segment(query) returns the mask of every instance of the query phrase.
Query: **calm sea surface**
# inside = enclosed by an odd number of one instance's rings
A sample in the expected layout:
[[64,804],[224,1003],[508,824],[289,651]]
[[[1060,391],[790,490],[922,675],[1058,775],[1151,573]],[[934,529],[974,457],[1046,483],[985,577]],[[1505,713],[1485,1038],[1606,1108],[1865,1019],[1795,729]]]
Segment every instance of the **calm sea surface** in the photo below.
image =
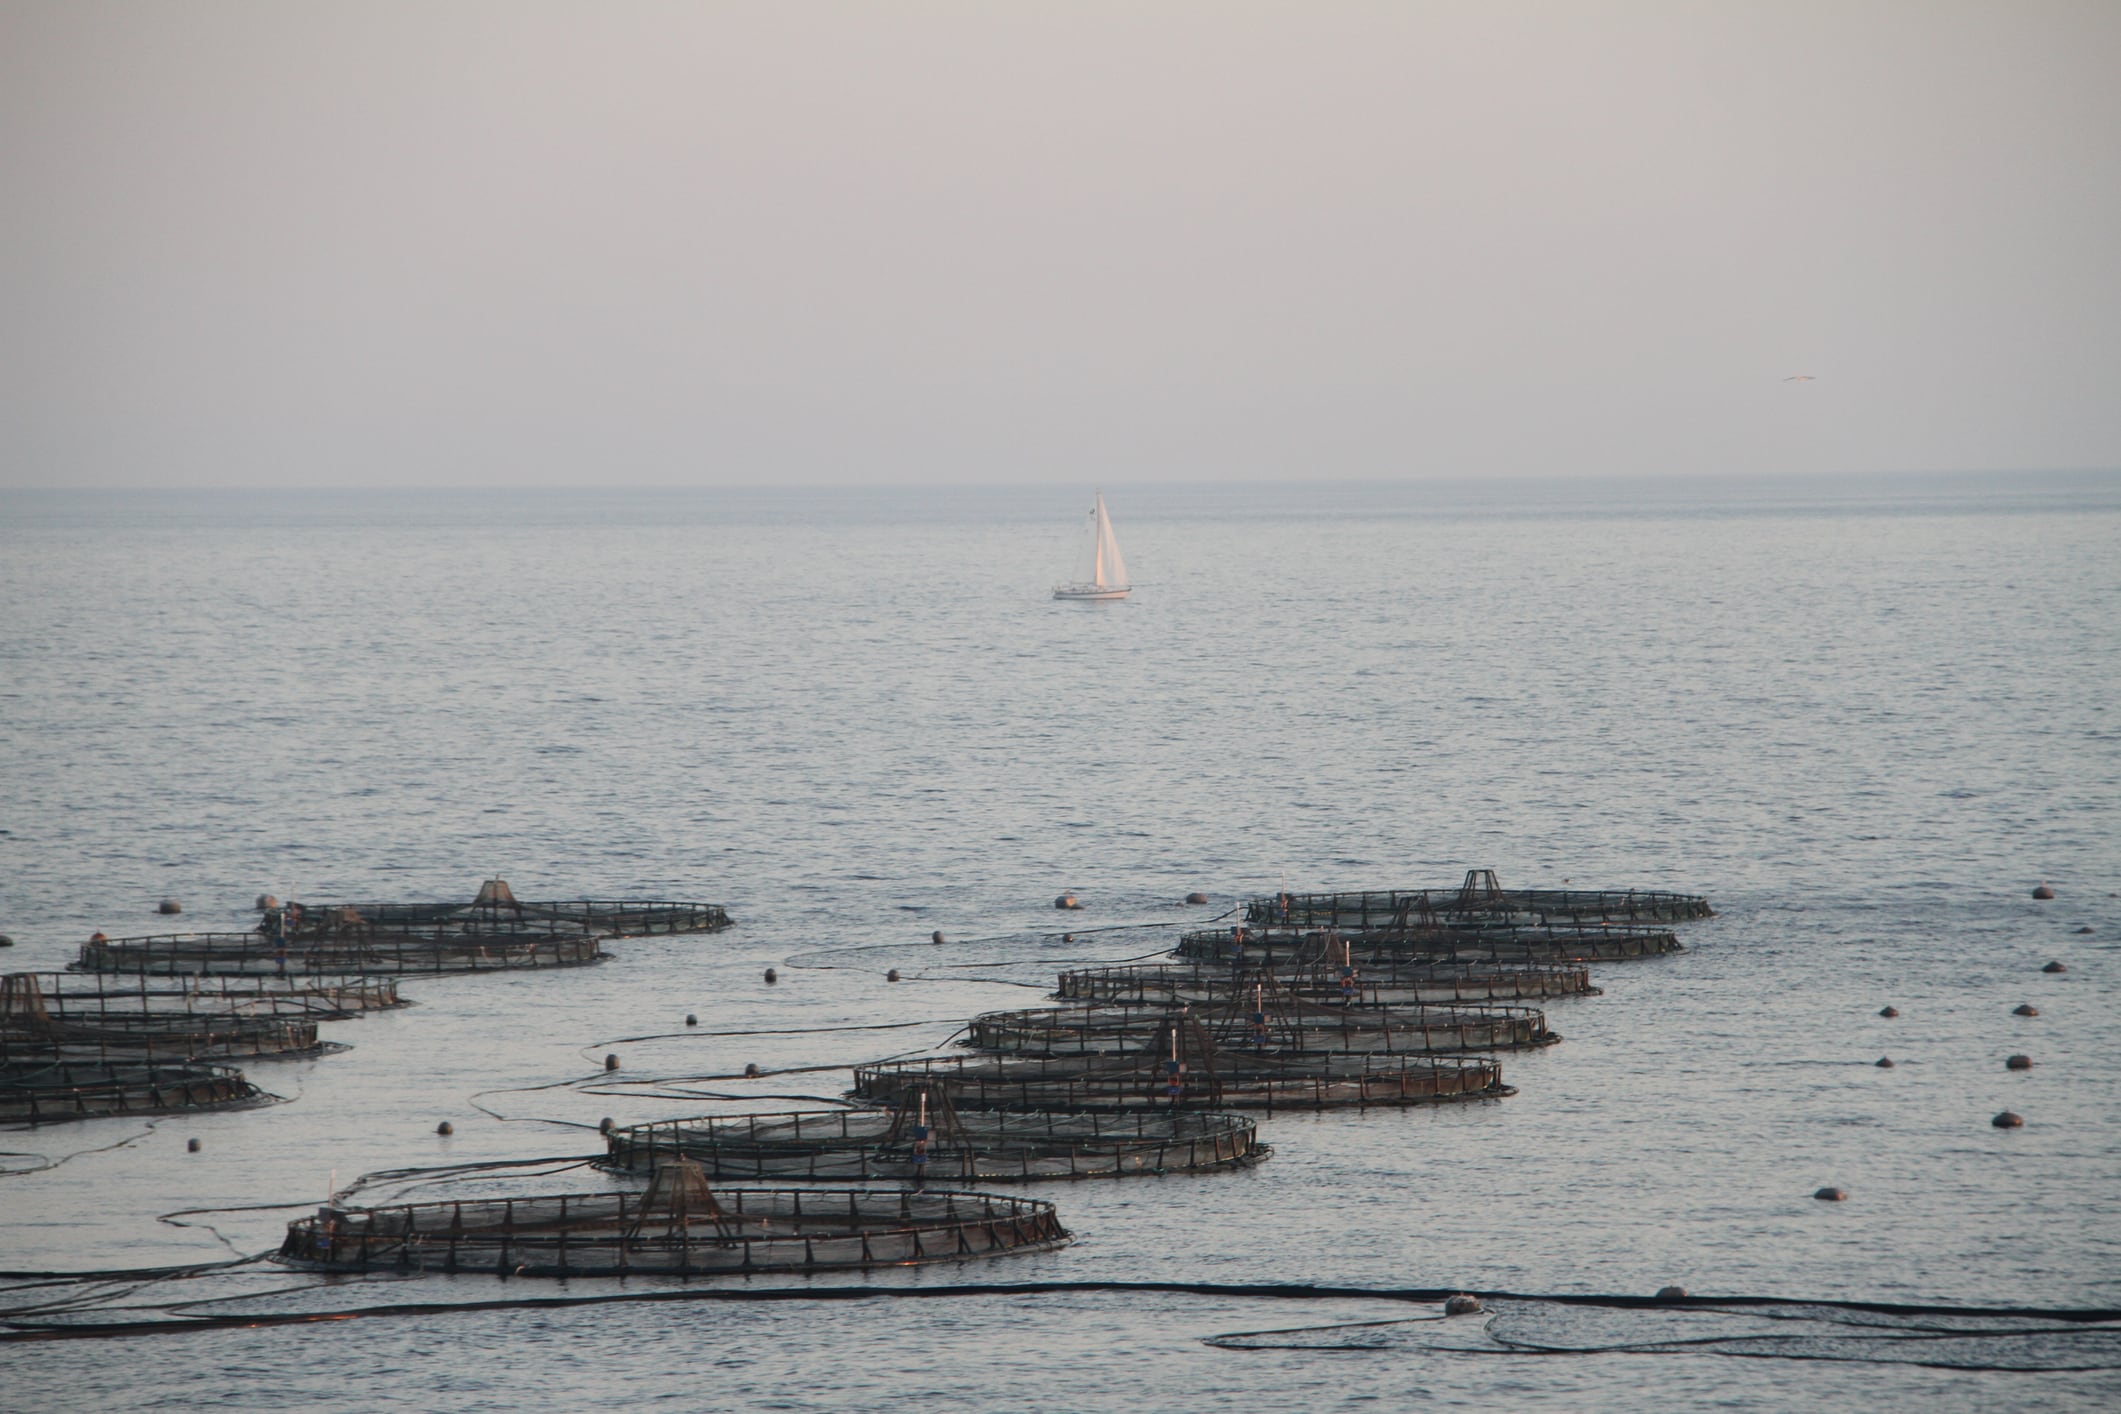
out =
[[[379,1170],[591,1154],[595,1125],[838,1095],[844,1072],[693,1083],[732,1101],[654,1097],[678,1077],[849,1062],[941,1044],[974,1011],[1034,1004],[1062,960],[1142,956],[1255,891],[1451,883],[1476,864],[1514,885],[1640,886],[1709,893],[1721,916],[1685,929],[1686,954],[1596,970],[1605,995],[1549,1005],[1562,1045],[1503,1062],[1518,1096],[1477,1106],[1266,1121],[1274,1159],[1239,1175],[1042,1187],[1078,1238],[1062,1252],[864,1279],[884,1284],[1154,1279],[1595,1292],[2114,1306],[2121,1296],[2121,478],[1105,489],[1139,589],[1119,606],[1052,603],[1089,490],[0,495],[0,917],[10,969],[59,969],[87,935],[166,932],[156,900],[181,897],[186,928],[249,927],[253,895],[450,898],[499,873],[521,894],[699,898],[727,903],[741,926],[715,938],[623,941],[590,970],[405,983],[418,1006],[331,1027],[345,1053],[246,1069],[287,1103],[245,1112],[0,1132],[0,1269],[81,1271],[210,1261],[273,1247],[291,1210]],[[1678,1353],[1506,1354],[1465,1323],[1320,1332],[1216,1346],[1212,1335],[1430,1315],[1389,1304],[1086,1293],[909,1301],[639,1304],[487,1312],[0,1348],[0,1404],[12,1409],[1285,1408],[1432,1403],[1565,1409],[2113,1407],[2116,1372],[2015,1374]],[[486,1277],[322,1282],[263,1266],[98,1298],[220,1314],[527,1294]],[[1666,1337],[1653,1320],[1504,1307],[1496,1328],[1576,1347]],[[512,1183],[598,1189],[606,1177],[578,1169]],[[912,1023],[899,1030],[715,1034]]]

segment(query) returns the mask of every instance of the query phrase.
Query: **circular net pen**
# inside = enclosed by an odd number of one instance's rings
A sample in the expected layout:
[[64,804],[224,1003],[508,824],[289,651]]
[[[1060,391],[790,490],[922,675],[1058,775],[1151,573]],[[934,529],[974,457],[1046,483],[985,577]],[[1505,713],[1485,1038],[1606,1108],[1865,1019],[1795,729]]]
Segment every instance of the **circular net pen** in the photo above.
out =
[[955,1261],[1058,1248],[1071,1239],[1051,1203],[976,1192],[917,1190],[711,1188],[698,1166],[681,1160],[658,1169],[645,1194],[602,1192],[359,1208],[326,1207],[291,1224],[277,1258],[288,1264],[339,1271],[418,1270],[554,1277],[645,1275],[697,1276],[819,1272]]
[[342,1045],[321,1041],[315,1022],[266,1019],[185,1017],[180,1015],[119,1026],[100,1026],[71,1022],[25,1027],[0,1022],[0,1057],[12,1054],[15,1047],[25,1044],[70,1060],[120,1064],[143,1061],[163,1061],[309,1058],[346,1048]]
[[445,924],[426,934],[384,932],[366,928],[327,938],[289,939],[257,933],[199,933],[116,939],[97,938],[82,946],[74,971],[165,976],[224,976],[269,977],[318,974],[451,974],[582,966],[603,960],[597,936],[555,921],[472,929]]
[[687,1118],[626,1127],[608,1136],[611,1163],[641,1172],[677,1156],[697,1161],[712,1180],[1022,1182],[1202,1172],[1255,1164],[1272,1151],[1258,1142],[1255,1122],[1237,1115],[1190,1111],[1108,1114],[981,1111],[958,1113],[945,1087],[915,1085],[895,1108]]
[[1228,929],[1183,933],[1174,954],[1188,961],[1236,967],[1285,969],[1347,961],[1365,968],[1386,966],[1563,967],[1572,964],[1633,960],[1685,951],[1675,933],[1651,929],[1578,927],[1382,929],[1358,932],[1239,925]]
[[268,911],[269,924],[277,912],[279,925],[293,938],[328,936],[349,927],[365,925],[377,928],[419,931],[446,924],[481,927],[540,920],[568,924],[605,938],[707,933],[729,928],[733,923],[725,908],[718,904],[660,900],[593,899],[518,900],[503,879],[488,879],[471,902],[291,902],[282,909]]
[[1141,1005],[1214,1003],[1247,994],[1263,975],[1299,1001],[1330,1004],[1347,1001],[1366,1006],[1442,1005],[1460,1002],[1504,1001],[1598,994],[1587,968],[1414,963],[1370,965],[1311,963],[1270,970],[1203,963],[1189,965],[1125,966],[1061,972],[1055,994],[1060,1000]]
[[182,1015],[206,1017],[226,1016],[321,1021],[342,1020],[368,1012],[406,1006],[394,977],[317,977],[294,979],[234,976],[186,977],[160,981],[148,974],[60,973],[23,973],[0,977],[0,1015],[41,1014],[56,1020],[92,1020],[108,1015]]
[[1410,1058],[1316,1053],[1288,1056],[1222,1050],[1193,1017],[1171,1016],[1149,1047],[1130,1055],[1106,1056],[935,1058],[856,1067],[853,1094],[870,1102],[899,1104],[918,1087],[943,1086],[957,1110],[1074,1111],[1125,1111],[1197,1107],[1273,1110],[1382,1107],[1502,1097],[1515,1093],[1492,1060],[1443,1057]]
[[0,1124],[35,1124],[116,1116],[234,1107],[271,1099],[231,1067],[202,1063],[73,1061],[47,1049],[41,1056],[12,1048],[0,1062]]
[[572,899],[521,904],[524,917],[540,917],[576,923],[604,936],[619,938],[718,932],[734,925],[725,908],[716,904],[664,901]]
[[973,1049],[1031,1056],[1113,1055],[1137,1052],[1157,1041],[1175,1013],[1192,1017],[1221,1052],[1298,1057],[1321,1054],[1425,1055],[1542,1047],[1559,1041],[1539,1009],[1522,1007],[1376,1007],[1304,1003],[1255,985],[1254,994],[1200,1009],[1159,1005],[1131,1006],[1114,1003],[987,1013],[968,1022],[964,1044]]
[[1503,889],[1492,869],[1472,869],[1458,887],[1303,894],[1285,893],[1247,901],[1245,918],[1251,925],[1349,929],[1402,928],[1484,919],[1519,919],[1543,923],[1674,922],[1714,916],[1708,900],[1701,896],[1649,890]]
[[0,1052],[11,1042],[48,1045],[69,1058],[114,1061],[263,1058],[317,1055],[332,1048],[319,1041],[317,1021],[301,1015],[263,1015],[227,1010],[181,1010],[150,1005],[150,994],[127,987],[86,990],[78,986],[84,979],[54,975],[55,986],[48,991],[37,973],[0,976]]

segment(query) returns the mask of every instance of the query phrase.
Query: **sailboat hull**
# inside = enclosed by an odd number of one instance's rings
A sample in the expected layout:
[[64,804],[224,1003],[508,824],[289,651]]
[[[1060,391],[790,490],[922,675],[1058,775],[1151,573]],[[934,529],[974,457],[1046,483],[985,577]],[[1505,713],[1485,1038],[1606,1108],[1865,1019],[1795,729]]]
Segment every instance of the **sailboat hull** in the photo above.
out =
[[1053,597],[1058,600],[1075,600],[1108,601],[1125,599],[1131,591],[1131,587],[1071,586],[1060,586],[1053,591]]

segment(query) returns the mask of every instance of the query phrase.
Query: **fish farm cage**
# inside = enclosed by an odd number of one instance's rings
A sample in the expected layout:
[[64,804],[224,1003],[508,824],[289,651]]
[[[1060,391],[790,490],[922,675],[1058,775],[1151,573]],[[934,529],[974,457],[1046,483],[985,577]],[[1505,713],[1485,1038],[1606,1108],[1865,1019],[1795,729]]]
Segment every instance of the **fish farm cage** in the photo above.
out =
[[210,1017],[229,1016],[320,1021],[341,1020],[370,1011],[407,1006],[394,977],[313,977],[298,979],[232,976],[188,977],[159,983],[146,974],[64,973],[15,973],[0,977],[0,1019],[20,1015],[68,1021],[98,1021],[129,1016],[157,1018],[167,1015]]
[[854,1095],[870,1102],[893,1103],[917,1087],[943,1086],[957,1110],[1074,1111],[1124,1112],[1197,1106],[1272,1111],[1383,1107],[1506,1097],[1513,1094],[1494,1061],[1439,1057],[1416,1060],[1365,1055],[1254,1056],[1226,1053],[1171,1062],[1165,1056],[1032,1058],[962,1057],[876,1063],[855,1068]]
[[37,1124],[105,1117],[231,1107],[271,1099],[233,1068],[208,1063],[110,1062],[74,1060],[47,1048],[41,1056],[23,1048],[10,1048],[0,1062],[0,1124]]
[[[1327,1054],[1428,1055],[1547,1046],[1561,1039],[1548,1027],[1543,1011],[1526,1007],[1374,1007],[1300,1002],[1262,986],[1253,997],[1234,997],[1223,1003],[1178,1011],[1190,1014],[1222,1053],[1266,1053],[1287,1057]],[[1175,1010],[1165,1005],[1103,1004],[998,1012],[977,1016],[968,1023],[964,1044],[974,1049],[1030,1056],[1118,1055],[1139,1052],[1163,1035]]]
[[96,938],[83,945],[72,971],[203,977],[220,976],[269,977],[316,974],[450,974],[579,966],[603,960],[598,937],[570,924],[536,923],[464,930],[447,924],[423,935],[363,931],[340,937],[299,940],[274,938],[258,933],[199,933],[113,939]]
[[1248,900],[1245,915],[1247,924],[1358,929],[1431,926],[1461,919],[1518,917],[1577,922],[1683,921],[1714,916],[1708,900],[1701,896],[1646,890],[1502,889],[1492,869],[1471,869],[1457,888],[1295,894],[1287,893]]
[[490,879],[471,902],[293,902],[269,913],[291,938],[334,936],[347,929],[362,927],[416,931],[447,924],[482,926],[539,920],[569,924],[604,938],[707,933],[732,927],[732,920],[722,905],[680,901],[600,899],[518,900],[504,880]]
[[1624,961],[1685,951],[1674,932],[1649,929],[1560,926],[1489,929],[1378,929],[1367,932],[1238,926],[1227,929],[1183,933],[1173,955],[1185,960],[1236,967],[1290,968],[1332,962],[1367,966],[1414,964],[1502,967]]
[[45,991],[35,973],[0,977],[0,1055],[13,1043],[47,1044],[70,1059],[113,1061],[263,1058],[313,1056],[335,1048],[319,1041],[317,1021],[303,1016],[258,1015],[228,1011],[192,1011],[149,1009],[140,994],[121,988],[108,997],[90,998],[73,991]]
[[122,1064],[143,1061],[164,1061],[309,1058],[345,1047],[320,1040],[316,1022],[292,1020],[189,1017],[179,1015],[167,1019],[176,1024],[108,1027],[71,1023],[50,1023],[40,1026],[0,1022],[0,1060],[25,1047],[69,1060]]
[[350,1208],[328,1206],[291,1224],[277,1259],[291,1265],[337,1271],[388,1269],[557,1277],[654,1275],[695,1276],[822,1272],[954,1261],[1059,1248],[1071,1239],[1051,1203],[979,1192],[902,1189],[711,1188],[697,1165],[681,1161],[658,1168],[645,1194],[603,1192]]
[[1250,990],[1263,975],[1298,1001],[1334,1003],[1346,1001],[1365,1006],[1439,1005],[1460,1002],[1504,1001],[1599,994],[1584,966],[1520,967],[1414,963],[1361,967],[1314,963],[1269,970],[1213,964],[1103,967],[1061,972],[1055,994],[1060,1000],[1145,1005],[1223,1001]]
[[1194,1111],[1106,1114],[980,1111],[958,1113],[945,1087],[913,1087],[895,1108],[702,1117],[617,1128],[607,1137],[611,1164],[642,1172],[678,1156],[698,1162],[710,1178],[734,1180],[1004,1182],[1080,1179],[1211,1171],[1257,1163],[1272,1151],[1258,1141],[1255,1121],[1236,1115]]

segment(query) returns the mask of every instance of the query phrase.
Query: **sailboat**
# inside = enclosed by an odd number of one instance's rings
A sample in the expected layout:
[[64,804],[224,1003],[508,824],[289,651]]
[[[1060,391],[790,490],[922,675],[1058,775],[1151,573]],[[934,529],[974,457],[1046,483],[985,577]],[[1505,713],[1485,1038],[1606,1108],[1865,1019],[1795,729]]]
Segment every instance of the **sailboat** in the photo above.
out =
[[1098,490],[1091,510],[1087,543],[1074,581],[1056,586],[1052,594],[1055,599],[1080,600],[1123,600],[1131,590],[1125,566],[1102,494]]

